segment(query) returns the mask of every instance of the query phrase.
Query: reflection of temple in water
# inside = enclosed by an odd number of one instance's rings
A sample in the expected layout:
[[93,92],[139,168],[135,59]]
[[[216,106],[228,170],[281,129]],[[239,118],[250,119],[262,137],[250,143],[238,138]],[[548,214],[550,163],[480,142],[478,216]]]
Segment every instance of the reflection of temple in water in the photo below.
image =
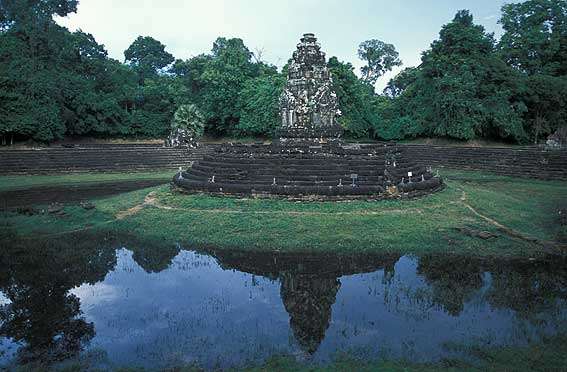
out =
[[290,317],[290,327],[300,347],[305,353],[314,354],[323,340],[331,321],[332,307],[336,300],[336,296],[341,285],[340,276],[372,272],[384,269],[384,277],[389,278],[393,276],[394,266],[400,255],[377,255],[339,256],[335,255],[313,254],[302,255],[296,254],[237,252],[216,251],[211,253],[218,259],[221,266],[227,269],[233,269],[278,280],[282,283],[280,291],[283,304]]
[[331,319],[331,307],[335,302],[337,293],[340,287],[340,282],[338,278],[319,278],[315,276],[306,276],[283,273],[281,280],[281,297],[286,310],[290,317],[290,325],[296,339],[304,352],[312,354],[316,351],[323,340]]

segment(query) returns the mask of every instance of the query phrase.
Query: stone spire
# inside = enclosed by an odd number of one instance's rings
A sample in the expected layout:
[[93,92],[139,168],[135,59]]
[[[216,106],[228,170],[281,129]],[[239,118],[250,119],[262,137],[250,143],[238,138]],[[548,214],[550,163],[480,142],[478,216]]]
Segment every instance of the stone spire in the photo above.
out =
[[322,142],[339,138],[343,130],[336,120],[336,115],[340,114],[337,97],[333,90],[331,77],[326,64],[325,53],[320,50],[320,46],[313,33],[305,33],[301,39],[293,56],[292,62],[289,66],[287,83],[280,99],[280,110],[282,122],[279,134],[282,142],[289,140],[306,140]]

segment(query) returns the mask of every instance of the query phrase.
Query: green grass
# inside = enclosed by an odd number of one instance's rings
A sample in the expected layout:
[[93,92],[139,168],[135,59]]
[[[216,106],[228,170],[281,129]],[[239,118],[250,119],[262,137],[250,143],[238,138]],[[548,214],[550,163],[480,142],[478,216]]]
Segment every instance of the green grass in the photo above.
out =
[[161,169],[149,171],[127,173],[123,172],[119,173],[83,173],[71,174],[49,175],[37,175],[33,176],[27,175],[0,176],[0,191],[4,191],[44,186],[49,186],[105,182],[162,179],[167,180],[171,179],[176,170]]
[[[352,253],[359,252],[391,252],[411,254],[438,253],[453,253],[486,256],[535,256],[547,252],[541,246],[515,238],[501,231],[495,226],[477,216],[464,206],[461,199],[466,192],[466,201],[479,212],[524,235],[547,241],[558,241],[565,227],[559,226],[557,208],[567,201],[567,182],[529,180],[478,173],[443,170],[448,187],[441,192],[415,200],[360,201],[346,202],[293,202],[282,200],[223,198],[201,195],[185,195],[172,192],[168,185],[96,200],[96,210],[87,211],[77,206],[66,206],[66,217],[42,214],[29,217],[10,213],[4,220],[22,235],[59,234],[74,230],[88,228],[112,230],[118,232],[135,232],[145,238],[180,243],[187,247],[197,248],[207,246],[236,249]],[[153,190],[161,208],[149,205],[121,220],[114,219],[117,213],[142,204],[146,195]],[[467,236],[456,229],[465,227],[496,233],[498,238],[490,240]]]
[[435,363],[427,363],[421,364],[404,361],[365,361],[352,358],[348,356],[340,357],[332,363],[320,366],[305,365],[289,357],[273,357],[261,366],[247,368],[246,371],[251,372],[278,371],[302,371],[306,372],[333,371],[398,371],[403,372],[465,371],[563,371],[567,365],[567,336],[560,335],[548,339],[541,343],[523,347],[473,348],[467,353],[477,361],[473,363],[457,360],[445,360]]
[[[403,360],[365,360],[357,359],[348,354],[338,355],[333,362],[322,364],[301,362],[290,356],[275,356],[260,365],[249,364],[249,366],[229,369],[234,372],[295,372],[354,371],[369,372],[373,371],[404,372],[468,371],[472,372],[483,371],[491,372],[504,371],[512,372],[535,371],[564,371],[567,364],[567,336],[563,334],[551,337],[539,343],[523,347],[485,347],[469,348],[465,355],[469,361],[454,359],[443,360],[433,363],[416,363]],[[89,369],[88,360],[63,362],[61,366],[55,366],[52,370],[63,371],[81,371]],[[163,369],[143,369],[143,371],[199,372],[205,370],[194,364]],[[44,366],[27,365],[17,368],[17,371],[44,371]],[[121,372],[140,371],[139,368],[120,367],[112,370]]]

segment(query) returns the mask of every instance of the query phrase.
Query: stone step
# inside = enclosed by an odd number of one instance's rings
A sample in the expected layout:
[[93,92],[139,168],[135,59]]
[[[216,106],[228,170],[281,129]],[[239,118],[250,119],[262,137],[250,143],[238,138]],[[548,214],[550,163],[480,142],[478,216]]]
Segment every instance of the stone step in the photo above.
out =
[[[266,175],[258,177],[239,177],[219,176],[215,175],[215,182],[238,183],[246,183],[273,184],[275,178],[276,184],[299,184],[303,185],[318,184],[335,185],[341,183],[340,180],[342,180],[342,184],[352,184],[352,180],[348,176],[336,175],[325,177],[308,178],[279,176],[273,175]],[[385,181],[383,176],[361,176],[355,180],[356,184],[381,184]],[[213,178],[210,176],[206,176],[189,172],[183,174],[184,178],[202,182],[208,182]]]
[[257,177],[263,175],[269,175],[272,177],[288,176],[303,177],[315,177],[338,176],[350,178],[351,174],[356,174],[359,176],[380,176],[384,175],[384,170],[364,169],[344,169],[340,168],[336,169],[303,169],[299,170],[287,169],[277,169],[273,168],[267,169],[251,169],[250,171],[244,170],[231,169],[207,168],[206,169],[200,168],[194,165],[191,169],[191,172],[196,174],[208,176],[216,175],[217,176],[244,175],[250,178]]
[[327,195],[331,196],[352,195],[365,195],[370,196],[379,194],[384,192],[384,188],[378,185],[370,186],[359,186],[355,187],[347,186],[297,186],[281,185],[245,184],[211,183],[206,183],[193,182],[189,180],[182,180],[178,183],[194,192],[206,192],[221,193],[242,194],[246,195],[264,193],[268,195],[296,196],[301,195]]

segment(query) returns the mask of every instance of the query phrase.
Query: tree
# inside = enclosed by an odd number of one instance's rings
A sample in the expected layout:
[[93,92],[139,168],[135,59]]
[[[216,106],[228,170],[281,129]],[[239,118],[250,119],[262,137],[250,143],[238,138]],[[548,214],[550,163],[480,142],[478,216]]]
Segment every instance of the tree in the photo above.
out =
[[504,31],[499,44],[502,56],[511,65],[528,75],[541,74],[556,76],[567,74],[567,0],[530,0],[526,2],[505,4],[502,8],[502,16],[500,20]]
[[134,106],[131,112],[131,121],[130,134],[154,138],[163,138],[167,136],[172,118],[176,109],[173,92],[170,91],[171,86],[168,78],[163,77],[146,80],[145,85],[138,88],[134,102]]
[[60,119],[60,108],[57,95],[58,75],[51,69],[46,69],[41,61],[33,61],[33,54],[30,50],[28,42],[13,31],[0,33],[0,135],[3,145],[7,142],[12,143],[16,140],[21,139],[32,138],[38,141],[47,142],[62,136],[66,129]]
[[160,70],[171,64],[174,60],[173,56],[165,50],[165,46],[157,40],[151,37],[145,37],[139,36],[128,48],[124,53],[126,62],[130,65],[138,72],[140,85],[143,85],[146,77],[150,77],[155,76],[158,72]]
[[374,105],[375,98],[373,88],[359,79],[354,72],[354,67],[349,63],[340,62],[336,57],[331,57],[328,62],[328,66],[330,70],[333,81],[333,86],[338,98],[339,107],[343,114],[338,120],[345,129],[347,135],[357,137],[374,136],[374,128],[377,124],[378,117]]
[[234,132],[239,121],[238,97],[246,81],[257,76],[258,71],[251,61],[252,54],[240,39],[228,39],[220,37],[213,44],[211,60],[206,65],[199,79],[202,84],[202,88],[197,98],[197,102],[207,121],[208,129],[214,133],[223,134]]
[[527,77],[525,81],[525,88],[521,97],[527,108],[524,114],[524,119],[529,130],[530,137],[533,141],[533,143],[537,143],[562,126],[567,122],[567,76],[558,77],[542,74],[538,74]]
[[505,5],[502,9],[502,17],[500,21],[505,31],[499,43],[500,53],[507,62],[524,75],[525,88],[520,94],[527,108],[523,117],[530,136],[536,144],[539,139],[548,135],[564,124],[567,116],[567,93],[566,89],[567,63],[567,0],[530,0],[522,3]]
[[374,85],[379,77],[394,67],[403,65],[393,44],[388,44],[376,39],[372,39],[363,42],[359,45],[358,52],[359,58],[367,64],[361,68],[364,81],[372,85]]
[[418,75],[420,72],[419,68],[413,67],[408,67],[403,70],[392,79],[389,82],[384,90],[384,94],[390,97],[395,98],[399,96],[411,85],[420,77]]
[[198,138],[202,136],[204,132],[204,118],[197,108],[194,104],[180,105],[174,114],[171,126],[173,130],[177,129],[181,129],[187,132],[193,138]]
[[28,29],[35,25],[42,29],[48,24],[52,22],[52,16],[57,15],[63,17],[69,14],[77,11],[78,0],[30,0],[26,1],[18,0],[3,0],[0,3],[0,30],[15,27],[19,29]]
[[204,88],[205,83],[202,78],[204,72],[206,68],[211,62],[213,57],[205,54],[200,54],[185,61],[181,60],[176,60],[170,69],[170,73],[174,74],[185,85],[188,90],[188,93],[191,99],[195,100],[197,96],[201,93]]
[[[525,141],[526,136],[521,115],[525,108],[517,93],[521,90],[521,77],[496,56],[494,36],[485,32],[483,27],[474,24],[472,15],[466,9],[458,12],[452,22],[442,27],[438,40],[433,42],[430,49],[423,54],[419,72],[409,76],[409,85],[403,86],[403,91],[382,114],[390,120],[393,127],[398,128],[400,134],[413,135],[443,136],[468,140],[478,137],[507,138],[518,141]],[[403,75],[390,84],[393,88],[405,79]]]
[[240,119],[236,128],[239,134],[248,135],[264,135],[269,136],[275,133],[280,124],[279,109],[279,101],[285,82],[284,76],[280,74],[263,76],[252,79],[246,81],[239,95],[238,108],[240,115]]

